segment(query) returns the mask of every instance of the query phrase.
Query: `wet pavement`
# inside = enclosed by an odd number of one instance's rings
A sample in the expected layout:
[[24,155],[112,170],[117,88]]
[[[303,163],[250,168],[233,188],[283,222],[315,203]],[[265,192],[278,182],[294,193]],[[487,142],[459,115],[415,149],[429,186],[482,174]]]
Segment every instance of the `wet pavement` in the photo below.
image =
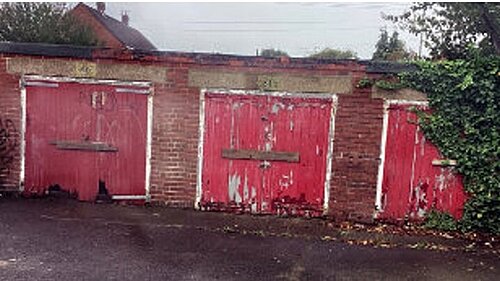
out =
[[[0,198],[0,280],[466,280],[498,280],[500,273],[500,258],[495,252],[465,252],[457,249],[445,251],[403,247],[376,247],[372,245],[351,245],[336,239],[342,232],[333,227],[325,227],[325,221],[199,212],[152,207],[109,205],[100,205],[57,199],[12,199]],[[412,236],[397,241],[407,240],[413,244]],[[450,241],[452,246],[460,242]]]

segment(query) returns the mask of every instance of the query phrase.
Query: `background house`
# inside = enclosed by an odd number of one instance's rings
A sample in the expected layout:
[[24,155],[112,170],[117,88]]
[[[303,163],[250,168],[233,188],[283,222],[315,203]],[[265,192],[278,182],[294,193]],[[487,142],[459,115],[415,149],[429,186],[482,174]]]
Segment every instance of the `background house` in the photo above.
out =
[[148,50],[156,50],[156,47],[141,33],[137,30],[129,26],[129,16],[125,13],[122,14],[121,22],[105,14],[105,2],[99,2],[96,4],[97,10],[91,7],[82,3],[80,3],[70,12],[76,17],[89,26],[93,30],[101,44],[105,47],[116,48],[122,48]]

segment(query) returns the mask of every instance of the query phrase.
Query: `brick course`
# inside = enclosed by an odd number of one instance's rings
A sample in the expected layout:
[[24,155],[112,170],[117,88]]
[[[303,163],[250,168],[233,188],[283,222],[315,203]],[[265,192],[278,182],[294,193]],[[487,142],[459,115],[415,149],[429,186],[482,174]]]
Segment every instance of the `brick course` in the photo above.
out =
[[371,91],[356,89],[352,95],[340,95],[336,116],[335,138],[333,153],[331,186],[329,211],[331,215],[339,219],[370,221],[375,210],[375,197],[380,151],[380,144],[382,128],[383,110],[383,100],[370,98]]
[[168,82],[163,85],[155,85],[153,127],[151,192],[153,202],[176,207],[193,207],[196,193],[197,156],[199,115],[199,93],[197,89],[191,89],[187,87],[188,75],[188,68],[180,65],[167,72]]
[[[5,159],[0,159],[0,191],[18,190],[20,167],[20,155],[21,121],[21,104],[19,82],[19,77],[14,76],[6,73],[6,66],[4,58],[0,56],[0,152]],[[13,160],[11,161],[4,160],[10,158]]]

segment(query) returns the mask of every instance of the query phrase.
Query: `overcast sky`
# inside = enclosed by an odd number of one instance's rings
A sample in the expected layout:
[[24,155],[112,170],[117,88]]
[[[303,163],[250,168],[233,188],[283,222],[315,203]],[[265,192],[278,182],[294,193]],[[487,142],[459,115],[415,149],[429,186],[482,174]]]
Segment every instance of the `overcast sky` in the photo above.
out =
[[[400,14],[411,3],[210,3],[129,3],[107,2],[106,13],[120,20],[122,11],[129,13],[131,26],[139,30],[161,50],[196,52],[213,52],[233,54],[254,55],[257,49],[268,48],[276,48],[286,51],[292,56],[306,56],[326,47],[355,51],[360,58],[370,59],[381,28],[386,26],[390,32],[395,26],[381,18],[381,13]],[[418,51],[418,38],[400,31],[402,38],[412,50]]]

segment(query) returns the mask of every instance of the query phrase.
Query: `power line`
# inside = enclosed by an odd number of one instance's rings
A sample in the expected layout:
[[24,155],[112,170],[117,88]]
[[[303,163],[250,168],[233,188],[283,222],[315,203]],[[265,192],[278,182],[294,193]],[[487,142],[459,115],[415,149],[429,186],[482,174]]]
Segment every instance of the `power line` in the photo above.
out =
[[324,21],[288,21],[270,20],[266,20],[244,21],[232,20],[229,20],[225,21],[186,21],[182,23],[189,24],[232,24],[230,25],[237,24],[325,24],[328,22]]
[[294,29],[288,28],[290,29],[259,29],[249,28],[227,29],[213,29],[209,28],[199,29],[184,29],[183,32],[209,32],[207,33],[214,32],[293,32],[316,31],[320,31],[324,32],[333,31],[351,31],[373,30],[377,30],[381,28],[378,26],[367,26],[365,27],[336,27],[320,28],[314,29],[310,28]]

